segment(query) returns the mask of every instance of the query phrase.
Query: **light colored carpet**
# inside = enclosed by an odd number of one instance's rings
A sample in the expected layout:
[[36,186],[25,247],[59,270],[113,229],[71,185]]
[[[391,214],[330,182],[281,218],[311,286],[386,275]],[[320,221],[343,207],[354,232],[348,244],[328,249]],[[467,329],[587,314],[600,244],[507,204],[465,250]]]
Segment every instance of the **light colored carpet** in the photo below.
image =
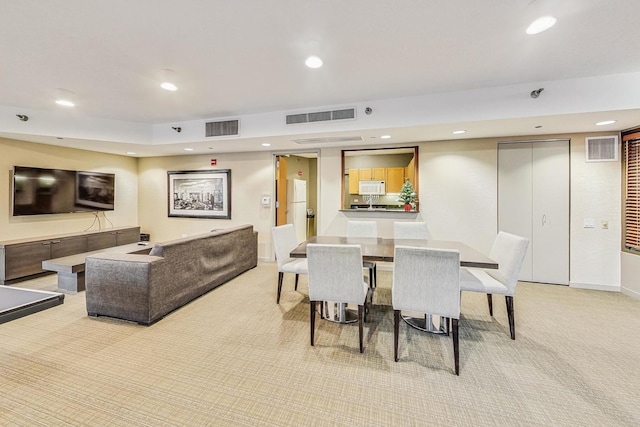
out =
[[[0,326],[0,426],[205,426],[244,425],[248,426],[299,425],[335,426],[464,425],[483,426],[512,425],[596,425],[609,426],[640,425],[640,302],[621,294],[525,283],[519,285],[515,300],[517,340],[510,340],[503,297],[494,297],[494,318],[489,317],[485,295],[463,293],[460,348],[461,376],[454,376],[451,338],[425,334],[401,325],[400,362],[393,362],[393,318],[390,303],[390,272],[380,271],[372,319],[365,327],[365,353],[359,354],[357,325],[339,325],[317,320],[316,347],[310,347],[306,277],[302,278],[298,293],[293,290],[293,275],[286,277],[280,306],[275,303],[277,270],[274,263],[261,263],[258,267],[176,311],[149,327],[106,318],[90,318],[86,315],[84,293],[68,294],[62,305]],[[55,290],[55,276],[48,276],[19,284],[34,289]]]

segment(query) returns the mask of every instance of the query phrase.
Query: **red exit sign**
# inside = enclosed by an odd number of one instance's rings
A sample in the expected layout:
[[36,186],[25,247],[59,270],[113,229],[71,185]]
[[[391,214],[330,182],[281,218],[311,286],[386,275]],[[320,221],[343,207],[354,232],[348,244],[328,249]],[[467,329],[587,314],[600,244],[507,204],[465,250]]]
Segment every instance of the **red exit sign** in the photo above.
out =
[[211,160],[211,166],[216,166],[217,164],[217,159],[213,158]]

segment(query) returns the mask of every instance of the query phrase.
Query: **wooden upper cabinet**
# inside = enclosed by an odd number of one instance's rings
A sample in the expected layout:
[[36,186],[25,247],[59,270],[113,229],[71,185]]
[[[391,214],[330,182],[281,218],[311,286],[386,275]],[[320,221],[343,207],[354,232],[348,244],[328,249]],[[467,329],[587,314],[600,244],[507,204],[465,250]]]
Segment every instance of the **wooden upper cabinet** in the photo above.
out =
[[371,179],[374,180],[386,180],[386,169],[384,168],[372,168]]
[[399,193],[404,183],[405,173],[405,167],[393,167],[391,168],[386,168],[386,193]]
[[408,165],[405,167],[406,171],[405,175],[409,180],[414,187],[415,188],[417,188],[415,178],[415,168],[414,159],[412,158]]
[[358,168],[359,176],[359,181],[378,180],[386,180],[386,168]]
[[349,177],[348,181],[349,185],[349,194],[358,194],[359,192],[359,169],[349,169]]
[[358,168],[359,174],[359,180],[363,181],[372,180],[372,169],[370,168],[360,168],[359,170]]

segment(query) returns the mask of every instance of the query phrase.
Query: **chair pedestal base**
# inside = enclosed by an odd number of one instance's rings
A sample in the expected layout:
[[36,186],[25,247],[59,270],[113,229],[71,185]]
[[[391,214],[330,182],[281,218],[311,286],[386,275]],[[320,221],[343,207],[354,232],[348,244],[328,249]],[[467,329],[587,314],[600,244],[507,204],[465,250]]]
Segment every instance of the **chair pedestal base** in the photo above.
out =
[[328,320],[337,323],[353,323],[358,322],[358,315],[357,310],[349,309],[346,303],[338,303],[326,301],[319,303],[323,306],[321,311],[323,320]]
[[436,315],[426,314],[420,317],[403,314],[401,317],[408,325],[416,329],[429,333],[449,335],[449,325],[448,318]]

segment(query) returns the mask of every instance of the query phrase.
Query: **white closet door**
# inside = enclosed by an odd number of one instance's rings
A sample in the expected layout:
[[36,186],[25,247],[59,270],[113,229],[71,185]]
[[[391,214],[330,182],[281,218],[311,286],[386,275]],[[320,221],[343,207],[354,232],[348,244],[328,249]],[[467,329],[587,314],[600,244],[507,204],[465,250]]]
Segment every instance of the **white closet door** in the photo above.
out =
[[500,144],[498,152],[498,219],[499,229],[528,238],[530,242],[519,279],[525,281],[560,284],[568,284],[569,280],[569,141],[542,141],[534,142]]
[[[498,204],[498,211],[499,215],[498,222],[500,230],[519,235],[532,240],[532,213],[533,207],[532,190],[532,143],[510,143],[499,145],[498,158],[499,172],[498,183],[499,187]],[[524,260],[519,279],[525,281],[533,281],[533,270],[531,248],[531,242]]]
[[532,251],[534,271],[533,280],[537,282],[568,285],[569,281],[569,150],[568,141],[564,142],[542,142],[534,143],[533,154],[533,238],[534,250]]

